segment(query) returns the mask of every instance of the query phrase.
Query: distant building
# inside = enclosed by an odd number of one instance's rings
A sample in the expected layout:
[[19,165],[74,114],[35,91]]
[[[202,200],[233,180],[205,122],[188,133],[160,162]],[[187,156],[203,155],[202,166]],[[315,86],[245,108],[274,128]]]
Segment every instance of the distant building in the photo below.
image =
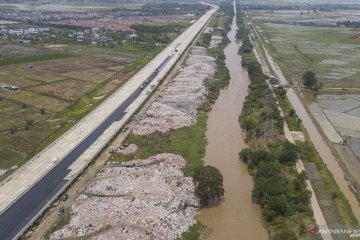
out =
[[47,28],[28,28],[26,29],[9,29],[8,32],[10,35],[21,35],[36,34],[49,31],[51,29]]
[[130,37],[128,38],[134,38],[138,36],[136,35],[134,31],[131,35],[127,35]]
[[24,29],[10,29],[9,32],[10,35],[23,35],[24,33]]

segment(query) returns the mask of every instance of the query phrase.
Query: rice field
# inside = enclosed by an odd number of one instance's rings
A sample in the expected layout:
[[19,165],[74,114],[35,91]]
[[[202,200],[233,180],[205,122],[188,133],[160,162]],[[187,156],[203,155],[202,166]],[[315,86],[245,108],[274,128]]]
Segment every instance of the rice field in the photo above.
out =
[[262,34],[263,39],[267,47],[275,58],[279,63],[281,67],[285,68],[288,76],[294,84],[301,84],[303,73],[308,70],[314,71],[318,78],[325,88],[349,88],[360,87],[360,30],[356,29],[329,27],[315,27],[295,25],[291,25],[291,16],[300,15],[291,11],[280,11],[276,13],[281,16],[281,20],[290,24],[285,24],[271,23],[275,20],[270,17],[271,13],[258,12],[254,11],[249,14],[254,18],[258,29]]

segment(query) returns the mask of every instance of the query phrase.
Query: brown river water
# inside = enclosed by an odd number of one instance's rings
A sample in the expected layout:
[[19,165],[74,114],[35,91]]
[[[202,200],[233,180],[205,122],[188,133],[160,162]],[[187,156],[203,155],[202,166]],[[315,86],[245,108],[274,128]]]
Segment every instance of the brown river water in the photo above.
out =
[[247,89],[250,81],[246,71],[241,65],[241,58],[237,53],[239,47],[234,37],[235,37],[237,26],[234,18],[231,30],[228,35],[231,42],[224,50],[226,57],[226,64],[230,72],[231,79],[229,86],[222,91],[212,110],[208,115],[207,128],[206,134],[208,143],[204,160],[206,165],[212,165],[218,168],[224,176],[224,183],[225,195],[223,201],[211,204],[209,207],[202,209],[199,218],[200,222],[210,228],[210,233],[205,239],[221,240],[223,239],[230,240],[259,240],[268,239],[267,233],[262,224],[261,219],[261,211],[260,206],[253,203],[251,199],[251,194],[253,187],[253,179],[249,174],[246,165],[239,160],[238,154],[246,145],[244,142],[244,136],[239,125],[238,118],[241,112],[244,100],[247,94]]

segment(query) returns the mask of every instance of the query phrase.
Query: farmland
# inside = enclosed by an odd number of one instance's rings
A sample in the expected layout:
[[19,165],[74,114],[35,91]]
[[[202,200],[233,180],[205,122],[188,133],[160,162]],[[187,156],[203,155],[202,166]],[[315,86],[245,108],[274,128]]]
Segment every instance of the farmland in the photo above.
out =
[[259,29],[263,32],[264,40],[273,55],[290,78],[294,84],[300,84],[301,78],[305,71],[310,70],[315,72],[319,80],[325,88],[345,88],[360,87],[360,70],[358,65],[360,58],[360,30],[356,30],[345,28],[314,27],[293,25],[266,23],[259,23]]
[[[85,45],[40,46],[16,46],[9,43],[1,47],[0,66],[0,86],[17,86],[19,90],[0,90],[0,169],[13,169],[22,164],[66,130],[120,86],[133,74],[162,49],[163,45],[154,48],[150,51],[144,49],[143,45],[129,44],[121,47],[113,48],[89,46]],[[17,55],[13,53],[14,48],[22,54]]]

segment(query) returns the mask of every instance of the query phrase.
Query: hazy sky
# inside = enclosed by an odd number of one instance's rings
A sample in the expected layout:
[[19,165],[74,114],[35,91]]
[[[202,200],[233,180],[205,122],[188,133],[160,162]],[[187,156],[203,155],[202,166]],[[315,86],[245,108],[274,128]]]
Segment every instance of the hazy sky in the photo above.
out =
[[[321,3],[340,4],[360,4],[360,0],[247,0],[248,2],[261,3],[259,2],[284,3],[311,3],[316,4]],[[245,0],[241,0],[243,1]]]

